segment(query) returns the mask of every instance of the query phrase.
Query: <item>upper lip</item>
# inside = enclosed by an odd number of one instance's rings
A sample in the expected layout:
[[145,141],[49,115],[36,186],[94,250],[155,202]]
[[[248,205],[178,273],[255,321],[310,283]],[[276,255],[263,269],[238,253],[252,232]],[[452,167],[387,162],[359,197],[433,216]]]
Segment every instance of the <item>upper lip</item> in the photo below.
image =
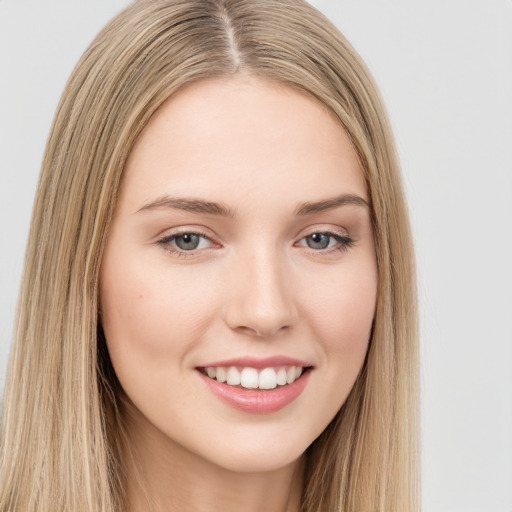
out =
[[277,356],[273,356],[261,358],[255,357],[242,357],[211,362],[200,366],[201,368],[216,367],[250,367],[258,369],[262,369],[270,367],[295,366],[304,368],[312,366],[312,364],[306,361],[286,356],[279,355]]

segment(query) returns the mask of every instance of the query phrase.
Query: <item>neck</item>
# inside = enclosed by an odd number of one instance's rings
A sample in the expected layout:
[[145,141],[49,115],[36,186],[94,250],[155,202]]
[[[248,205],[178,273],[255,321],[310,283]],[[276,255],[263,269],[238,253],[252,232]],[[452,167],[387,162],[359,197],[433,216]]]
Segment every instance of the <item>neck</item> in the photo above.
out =
[[146,425],[145,420],[131,417],[127,422],[127,432],[130,445],[125,454],[126,474],[126,492],[130,512],[170,512],[186,510],[190,512],[216,512],[220,509],[224,512],[255,512],[263,510],[267,512],[299,512],[303,481],[304,462],[301,458],[283,467],[270,471],[252,473],[231,471],[203,458],[170,439],[153,426]]

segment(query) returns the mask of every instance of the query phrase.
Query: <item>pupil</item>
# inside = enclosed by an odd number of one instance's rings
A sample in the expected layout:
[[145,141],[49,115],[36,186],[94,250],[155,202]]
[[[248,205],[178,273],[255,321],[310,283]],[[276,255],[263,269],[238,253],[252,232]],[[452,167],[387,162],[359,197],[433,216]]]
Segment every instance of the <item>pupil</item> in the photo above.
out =
[[322,233],[316,233],[307,237],[307,244],[310,248],[317,249],[323,249],[327,248],[329,244],[330,236]]
[[175,239],[175,242],[178,247],[183,250],[191,250],[196,249],[199,244],[199,236],[191,233],[187,233],[179,236]]

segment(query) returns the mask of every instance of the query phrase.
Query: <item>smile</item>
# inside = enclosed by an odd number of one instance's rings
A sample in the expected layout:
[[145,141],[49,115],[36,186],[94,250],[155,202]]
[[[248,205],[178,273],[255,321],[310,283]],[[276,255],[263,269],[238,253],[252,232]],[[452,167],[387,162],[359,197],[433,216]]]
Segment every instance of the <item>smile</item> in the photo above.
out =
[[275,357],[264,359],[258,359],[246,358],[212,363],[196,368],[198,374],[209,391],[224,403],[243,412],[260,414],[271,413],[281,410],[297,399],[301,395],[309,380],[313,367],[310,363],[284,357]]
[[215,380],[220,383],[225,383],[230,386],[238,386],[245,389],[271,390],[279,386],[283,386],[290,385],[301,376],[303,370],[303,366],[292,366],[270,367],[259,369],[251,367],[241,367],[232,366],[228,367],[219,366],[215,367],[207,367],[201,369],[202,373]]

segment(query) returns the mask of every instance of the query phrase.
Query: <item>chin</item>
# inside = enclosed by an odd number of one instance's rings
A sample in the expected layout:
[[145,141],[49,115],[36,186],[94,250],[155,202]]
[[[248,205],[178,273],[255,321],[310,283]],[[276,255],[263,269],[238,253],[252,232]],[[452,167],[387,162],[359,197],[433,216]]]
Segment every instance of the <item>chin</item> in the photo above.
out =
[[292,450],[282,453],[270,453],[254,452],[244,453],[238,452],[231,455],[225,454],[214,462],[221,467],[230,472],[243,474],[254,473],[265,473],[277,471],[294,463],[302,456],[303,452],[298,453],[297,450]]
[[229,446],[217,444],[215,452],[207,454],[203,452],[202,456],[208,458],[212,463],[229,471],[237,473],[252,473],[273,472],[290,465],[298,460],[304,453],[313,440],[309,436],[301,438],[286,432],[278,436],[273,436],[271,440],[263,434],[259,437],[253,433],[249,440],[239,440],[231,438]]

